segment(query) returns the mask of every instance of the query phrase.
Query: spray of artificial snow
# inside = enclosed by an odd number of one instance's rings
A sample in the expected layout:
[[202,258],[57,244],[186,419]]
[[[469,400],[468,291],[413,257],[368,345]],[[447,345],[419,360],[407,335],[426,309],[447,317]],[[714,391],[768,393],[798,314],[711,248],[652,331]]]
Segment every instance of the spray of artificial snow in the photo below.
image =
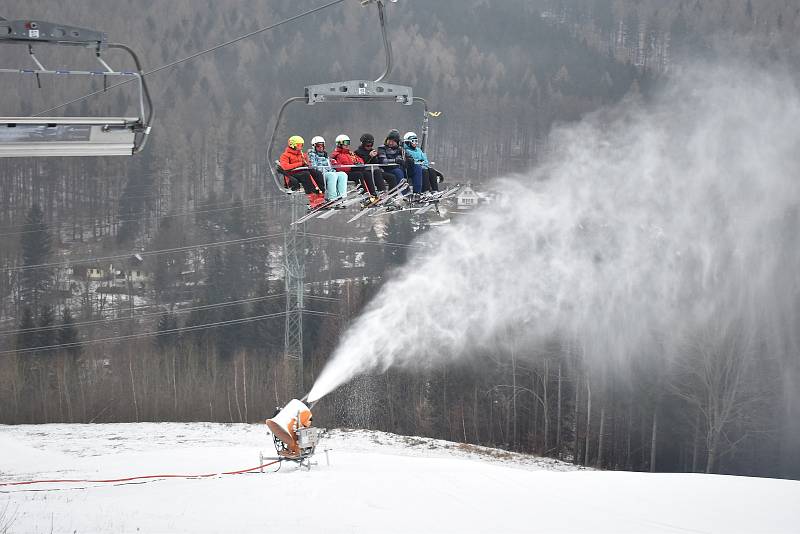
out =
[[502,181],[507,200],[485,208],[438,233],[438,246],[411,258],[399,276],[389,282],[347,332],[308,396],[313,403],[359,373],[452,358],[479,347],[492,348],[510,332],[522,332],[528,342],[556,335],[578,342],[589,358],[633,358],[649,347],[664,348],[694,327],[748,313],[755,316],[780,308],[787,284],[795,284],[800,265],[797,212],[800,183],[800,94],[789,76],[731,68],[710,68],[679,75],[655,101],[643,106],[632,100],[556,130],[552,139],[556,150],[549,160],[528,175]]

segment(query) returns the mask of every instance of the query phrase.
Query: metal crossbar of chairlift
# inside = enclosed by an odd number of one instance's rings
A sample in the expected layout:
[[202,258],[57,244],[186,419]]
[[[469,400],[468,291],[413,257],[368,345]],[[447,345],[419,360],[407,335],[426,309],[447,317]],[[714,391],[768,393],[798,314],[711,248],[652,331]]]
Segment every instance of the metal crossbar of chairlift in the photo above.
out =
[[[0,68],[0,73],[8,73],[34,76],[41,89],[41,75],[102,77],[105,88],[109,77],[134,78],[138,87],[138,117],[0,117],[0,157],[55,156],[88,156],[133,155],[143,150],[150,132],[153,116],[153,107],[148,88],[143,76],[141,63],[135,52],[124,44],[108,43],[107,35],[102,32],[41,21],[23,20],[12,21],[0,20],[0,44],[25,44],[36,68]],[[94,70],[47,69],[34,53],[34,46],[39,44],[80,47],[92,49],[101,68]],[[125,51],[132,57],[136,67],[136,71],[114,71],[100,54],[106,49],[117,49]]]
[[415,102],[422,103],[424,107],[422,131],[420,146],[424,150],[428,132],[428,126],[430,114],[427,101],[423,98],[414,96],[412,87],[384,82],[391,72],[393,64],[391,46],[387,34],[383,0],[362,0],[361,5],[377,4],[386,58],[386,69],[375,81],[363,80],[353,80],[311,85],[305,87],[304,96],[288,98],[282,105],[276,118],[274,128],[267,147],[268,166],[272,173],[275,183],[279,190],[291,193],[285,186],[284,182],[280,175],[282,171],[273,164],[274,145],[285,111],[290,104],[304,102],[309,106],[323,103],[366,102],[371,103],[394,102],[411,107]]

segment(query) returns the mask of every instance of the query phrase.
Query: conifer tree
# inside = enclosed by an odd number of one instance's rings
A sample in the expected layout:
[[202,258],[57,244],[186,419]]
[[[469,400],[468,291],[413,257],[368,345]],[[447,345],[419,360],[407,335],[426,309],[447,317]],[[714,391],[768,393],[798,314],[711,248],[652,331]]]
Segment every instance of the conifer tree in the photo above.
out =
[[49,262],[52,251],[51,237],[44,219],[44,214],[38,205],[33,205],[28,212],[21,237],[21,245],[24,269],[20,276],[22,303],[31,307],[31,313],[35,316],[45,295],[51,286],[53,277],[52,268],[41,266]]

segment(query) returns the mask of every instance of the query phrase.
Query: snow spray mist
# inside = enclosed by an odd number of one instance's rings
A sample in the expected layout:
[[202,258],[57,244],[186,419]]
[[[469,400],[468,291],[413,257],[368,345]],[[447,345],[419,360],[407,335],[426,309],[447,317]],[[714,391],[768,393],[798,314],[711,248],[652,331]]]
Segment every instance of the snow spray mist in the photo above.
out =
[[438,362],[476,348],[496,346],[507,330],[523,331],[530,342],[556,335],[578,342],[588,358],[632,358],[655,345],[665,352],[691,328],[747,313],[754,316],[779,308],[779,300],[790,298],[781,288],[797,282],[800,260],[796,226],[786,221],[796,221],[800,182],[800,92],[789,76],[741,68],[706,67],[677,75],[653,101],[643,105],[633,98],[552,132],[553,153],[537,170],[493,184],[505,192],[506,201],[481,208],[476,214],[436,233],[437,246],[412,256],[399,276],[389,281],[346,333],[308,396],[313,403],[359,373],[400,365]]

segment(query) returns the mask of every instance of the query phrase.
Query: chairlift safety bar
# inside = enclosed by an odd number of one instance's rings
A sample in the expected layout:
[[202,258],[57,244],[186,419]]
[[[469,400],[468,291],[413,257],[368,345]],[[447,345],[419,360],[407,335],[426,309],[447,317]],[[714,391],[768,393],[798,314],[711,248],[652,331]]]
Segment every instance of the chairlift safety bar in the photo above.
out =
[[131,71],[115,71],[111,70],[95,71],[72,70],[24,69],[18,69],[0,68],[0,73],[7,73],[38,76],[41,75],[66,76],[105,76],[132,77],[136,78],[139,91],[138,104],[141,121],[146,116],[143,79],[140,73]]
[[[36,68],[0,68],[0,74],[34,75],[40,87],[40,75],[103,77],[104,84],[107,76],[136,78],[138,92],[138,117],[0,117],[0,157],[133,155],[143,150],[149,135],[154,114],[152,103],[139,58],[131,48],[123,44],[108,42],[107,35],[103,32],[41,21],[23,20],[12,21],[0,20],[0,44],[25,44]],[[76,46],[94,49],[96,59],[102,68],[95,70],[47,69],[34,53],[33,46],[38,43],[54,45]],[[106,49],[122,49],[132,57],[137,70],[114,71],[101,56],[101,52]]]

